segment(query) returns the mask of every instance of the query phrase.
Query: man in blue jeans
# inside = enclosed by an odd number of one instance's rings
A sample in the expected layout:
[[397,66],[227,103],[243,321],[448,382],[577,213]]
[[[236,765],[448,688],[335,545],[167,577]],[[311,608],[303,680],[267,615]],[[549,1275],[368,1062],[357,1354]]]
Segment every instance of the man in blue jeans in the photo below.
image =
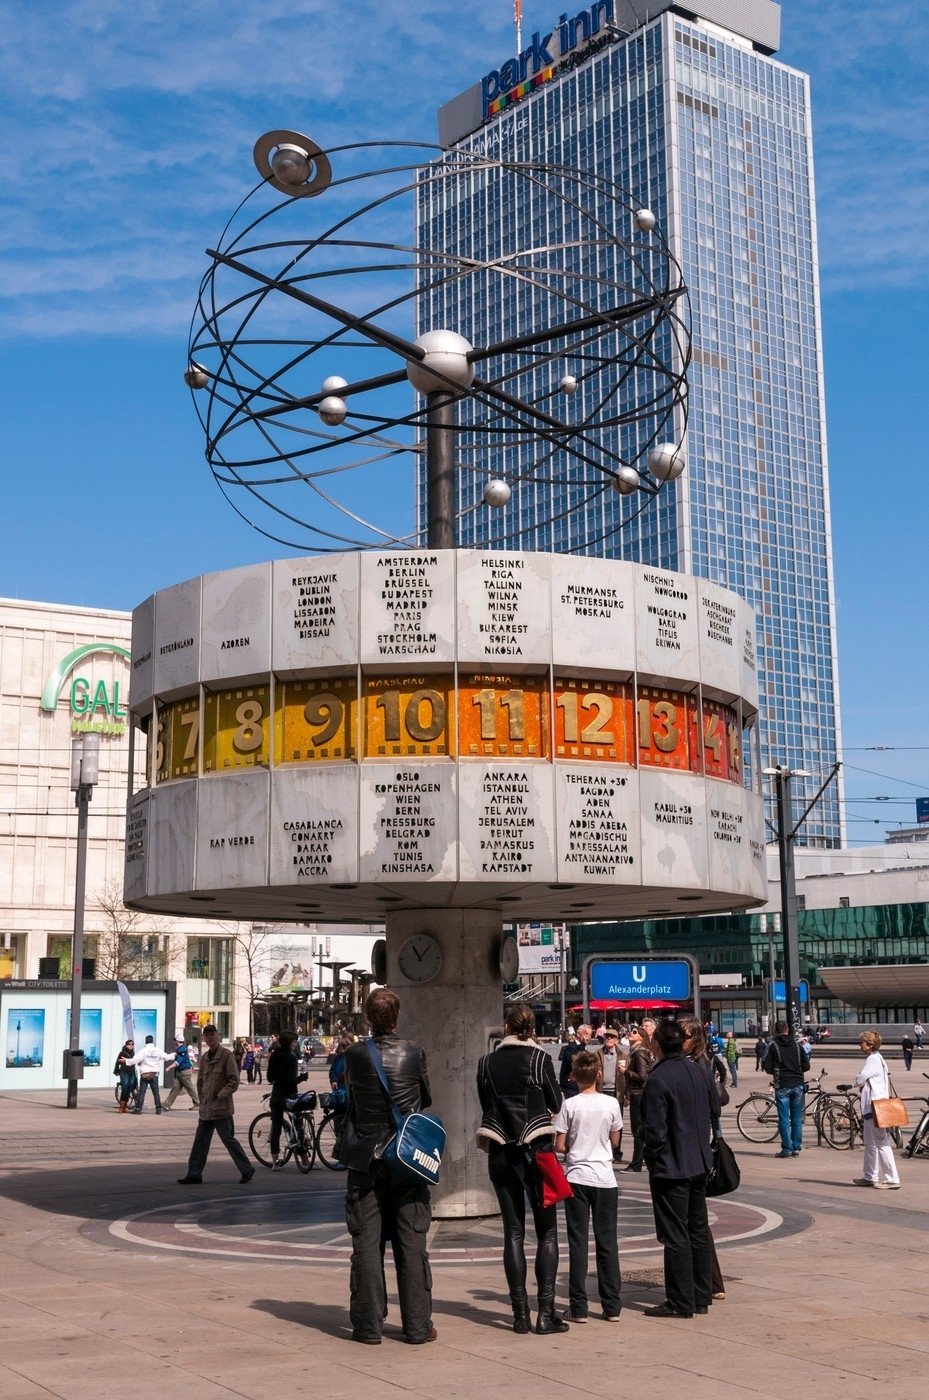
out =
[[809,1066],[808,1053],[790,1032],[786,1022],[780,1020],[775,1026],[775,1035],[764,1057],[762,1069],[773,1077],[775,1084],[775,1097],[782,1150],[775,1155],[780,1158],[797,1157],[801,1153],[805,1086],[805,1075]]

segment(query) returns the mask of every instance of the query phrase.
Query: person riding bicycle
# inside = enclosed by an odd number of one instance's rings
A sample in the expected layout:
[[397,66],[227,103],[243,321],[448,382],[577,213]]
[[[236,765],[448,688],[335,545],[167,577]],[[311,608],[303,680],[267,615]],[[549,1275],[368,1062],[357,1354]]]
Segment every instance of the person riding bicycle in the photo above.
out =
[[297,1085],[307,1079],[306,1073],[299,1074],[299,1062],[294,1049],[297,1039],[296,1033],[284,1031],[280,1033],[278,1046],[272,1052],[267,1063],[267,1081],[272,1086],[269,1103],[271,1122],[269,1145],[272,1161],[272,1170],[282,1170],[284,1165],[280,1161],[280,1141],[287,1100],[296,1097],[298,1090]]

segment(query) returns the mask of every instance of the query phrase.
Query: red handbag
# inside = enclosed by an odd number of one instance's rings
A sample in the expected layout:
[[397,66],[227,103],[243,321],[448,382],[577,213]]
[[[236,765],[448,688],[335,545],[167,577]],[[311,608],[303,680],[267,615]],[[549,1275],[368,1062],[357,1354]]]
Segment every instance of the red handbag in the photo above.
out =
[[565,1199],[573,1197],[573,1190],[555,1153],[551,1151],[539,1151],[534,1154],[534,1160],[539,1172],[541,1188],[541,1203],[544,1209],[550,1207]]

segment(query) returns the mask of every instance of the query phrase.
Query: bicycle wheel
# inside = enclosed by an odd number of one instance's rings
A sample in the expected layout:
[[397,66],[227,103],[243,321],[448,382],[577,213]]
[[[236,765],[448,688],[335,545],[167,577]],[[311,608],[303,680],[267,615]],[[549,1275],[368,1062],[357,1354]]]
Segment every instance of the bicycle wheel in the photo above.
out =
[[315,1124],[313,1115],[301,1115],[294,1121],[295,1141],[293,1148],[293,1157],[299,1171],[304,1174],[308,1174],[311,1170],[316,1157],[316,1141]]
[[899,1127],[894,1127],[889,1130],[889,1135],[894,1145],[898,1150],[902,1148],[903,1144],[902,1134]]
[[823,1115],[823,1137],[829,1146],[837,1150],[851,1149],[854,1145],[855,1131],[854,1114],[848,1105],[832,1103]]
[[316,1139],[316,1153],[321,1163],[329,1169],[339,1171],[345,1169],[336,1156],[336,1139],[340,1130],[345,1115],[332,1110],[325,1114],[320,1124]]
[[[253,1155],[261,1165],[271,1169],[273,1162],[270,1147],[271,1112],[264,1112],[254,1119],[249,1128],[249,1144]],[[281,1138],[280,1161],[285,1164],[291,1154],[290,1140],[291,1132],[290,1122],[285,1114]]]
[[905,1149],[905,1154],[911,1158],[918,1155],[929,1155],[929,1113],[924,1113],[920,1121],[910,1137]]
[[754,1143],[767,1143],[774,1140],[778,1133],[778,1122],[776,1106],[773,1097],[753,1093],[738,1108],[736,1118],[737,1127],[742,1136],[747,1140]]

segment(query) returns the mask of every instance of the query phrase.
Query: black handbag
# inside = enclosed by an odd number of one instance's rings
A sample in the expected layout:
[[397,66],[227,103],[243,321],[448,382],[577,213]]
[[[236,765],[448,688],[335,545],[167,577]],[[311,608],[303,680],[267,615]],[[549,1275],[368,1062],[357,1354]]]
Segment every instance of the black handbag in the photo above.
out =
[[734,1153],[724,1138],[714,1135],[712,1146],[713,1162],[707,1177],[706,1190],[706,1197],[719,1197],[734,1192],[740,1185],[741,1173]]

